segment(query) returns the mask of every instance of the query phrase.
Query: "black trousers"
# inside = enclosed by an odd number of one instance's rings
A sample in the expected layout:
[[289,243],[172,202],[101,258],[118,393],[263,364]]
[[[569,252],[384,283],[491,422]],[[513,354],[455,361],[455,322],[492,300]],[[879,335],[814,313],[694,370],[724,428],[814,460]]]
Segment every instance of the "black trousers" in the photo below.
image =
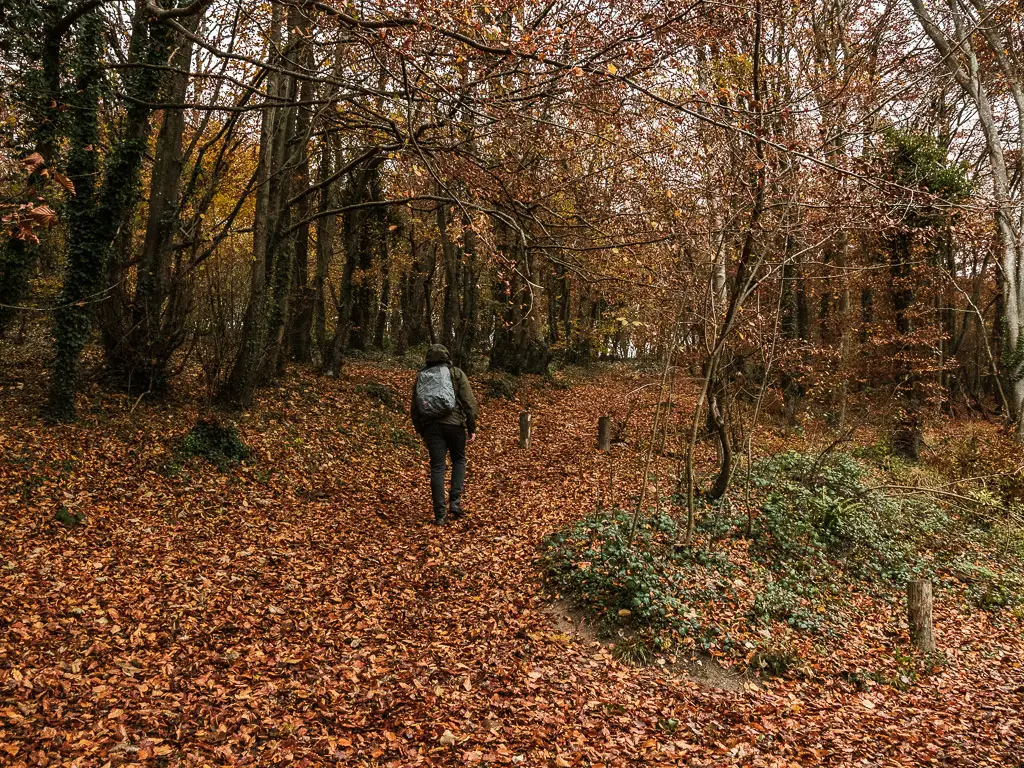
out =
[[[435,422],[427,425],[422,434],[430,456],[430,481],[433,510],[436,519],[443,519],[446,515],[446,510],[450,508],[453,514],[459,514],[461,510],[461,497],[463,492],[466,472],[466,448],[467,436],[465,427],[461,425],[450,425]],[[452,463],[451,488],[447,506],[445,492],[446,458],[450,454]]]

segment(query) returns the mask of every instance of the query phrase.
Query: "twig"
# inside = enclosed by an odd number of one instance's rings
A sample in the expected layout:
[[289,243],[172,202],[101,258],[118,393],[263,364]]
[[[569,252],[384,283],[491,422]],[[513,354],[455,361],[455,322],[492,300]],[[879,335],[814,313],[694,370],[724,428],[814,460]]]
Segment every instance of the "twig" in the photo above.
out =
[[1007,508],[1001,503],[967,496],[953,492],[925,486],[916,486],[893,484],[883,484],[869,487],[868,491],[898,490],[910,493],[918,493],[924,495],[933,495],[967,502],[971,504],[1001,509]]
[[135,401],[129,411],[129,415],[133,414],[135,410],[145,395],[149,394],[150,390],[147,390],[141,393]]
[[641,486],[640,493],[630,530],[627,546],[631,547],[633,542],[637,525],[646,496],[646,492],[649,470],[655,446],[661,410],[661,403],[664,392],[671,363],[675,342],[673,334],[665,354],[665,361],[661,377],[652,428],[651,436],[641,480]]
[[821,452],[810,469],[806,474],[803,480],[804,484],[811,487],[815,481],[818,473],[825,459],[840,445],[850,440],[853,436],[857,428],[856,424],[846,432],[837,438]]

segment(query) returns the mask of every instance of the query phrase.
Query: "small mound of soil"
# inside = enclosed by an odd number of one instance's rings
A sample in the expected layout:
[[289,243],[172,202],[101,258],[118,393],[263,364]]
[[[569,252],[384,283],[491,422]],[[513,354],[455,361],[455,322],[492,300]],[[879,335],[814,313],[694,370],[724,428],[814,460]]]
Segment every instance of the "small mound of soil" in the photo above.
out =
[[[545,605],[544,610],[556,631],[566,635],[573,641],[588,644],[596,643],[613,650],[620,642],[629,639],[630,631],[620,627],[609,633],[600,631],[586,613],[565,600],[555,600]],[[690,655],[662,668],[666,673],[686,677],[702,687],[728,691],[743,691],[746,679],[744,674],[725,668],[710,654],[697,650]]]

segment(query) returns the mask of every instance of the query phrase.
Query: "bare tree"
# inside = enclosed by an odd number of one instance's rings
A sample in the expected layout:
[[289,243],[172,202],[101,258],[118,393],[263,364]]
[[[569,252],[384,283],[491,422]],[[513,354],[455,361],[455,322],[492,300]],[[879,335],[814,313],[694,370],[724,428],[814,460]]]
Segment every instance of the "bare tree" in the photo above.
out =
[[[970,0],[970,4],[954,0],[926,4],[923,0],[912,0],[915,13],[946,69],[975,107],[979,124],[984,137],[994,199],[994,212],[1002,253],[1002,275],[1007,353],[1002,362],[1011,383],[1011,402],[1019,441],[1024,441],[1024,294],[1024,208],[1021,204],[1019,185],[1013,185],[1007,161],[1008,150],[1024,146],[1024,87],[1021,80],[1019,25],[1016,15],[1004,16],[998,7],[979,0]],[[992,82],[997,76],[1012,95],[1014,113],[1001,121],[993,95],[997,90]],[[985,51],[976,50],[983,40]],[[983,67],[982,60],[993,63]]]

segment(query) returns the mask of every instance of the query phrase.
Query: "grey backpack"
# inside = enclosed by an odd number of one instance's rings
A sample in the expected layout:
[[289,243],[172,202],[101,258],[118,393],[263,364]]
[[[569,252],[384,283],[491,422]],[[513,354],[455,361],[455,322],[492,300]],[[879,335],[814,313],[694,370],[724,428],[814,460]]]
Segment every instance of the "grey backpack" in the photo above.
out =
[[446,365],[435,365],[420,371],[417,378],[416,391],[419,410],[423,417],[434,420],[443,418],[452,413],[456,406],[456,396],[450,367]]

